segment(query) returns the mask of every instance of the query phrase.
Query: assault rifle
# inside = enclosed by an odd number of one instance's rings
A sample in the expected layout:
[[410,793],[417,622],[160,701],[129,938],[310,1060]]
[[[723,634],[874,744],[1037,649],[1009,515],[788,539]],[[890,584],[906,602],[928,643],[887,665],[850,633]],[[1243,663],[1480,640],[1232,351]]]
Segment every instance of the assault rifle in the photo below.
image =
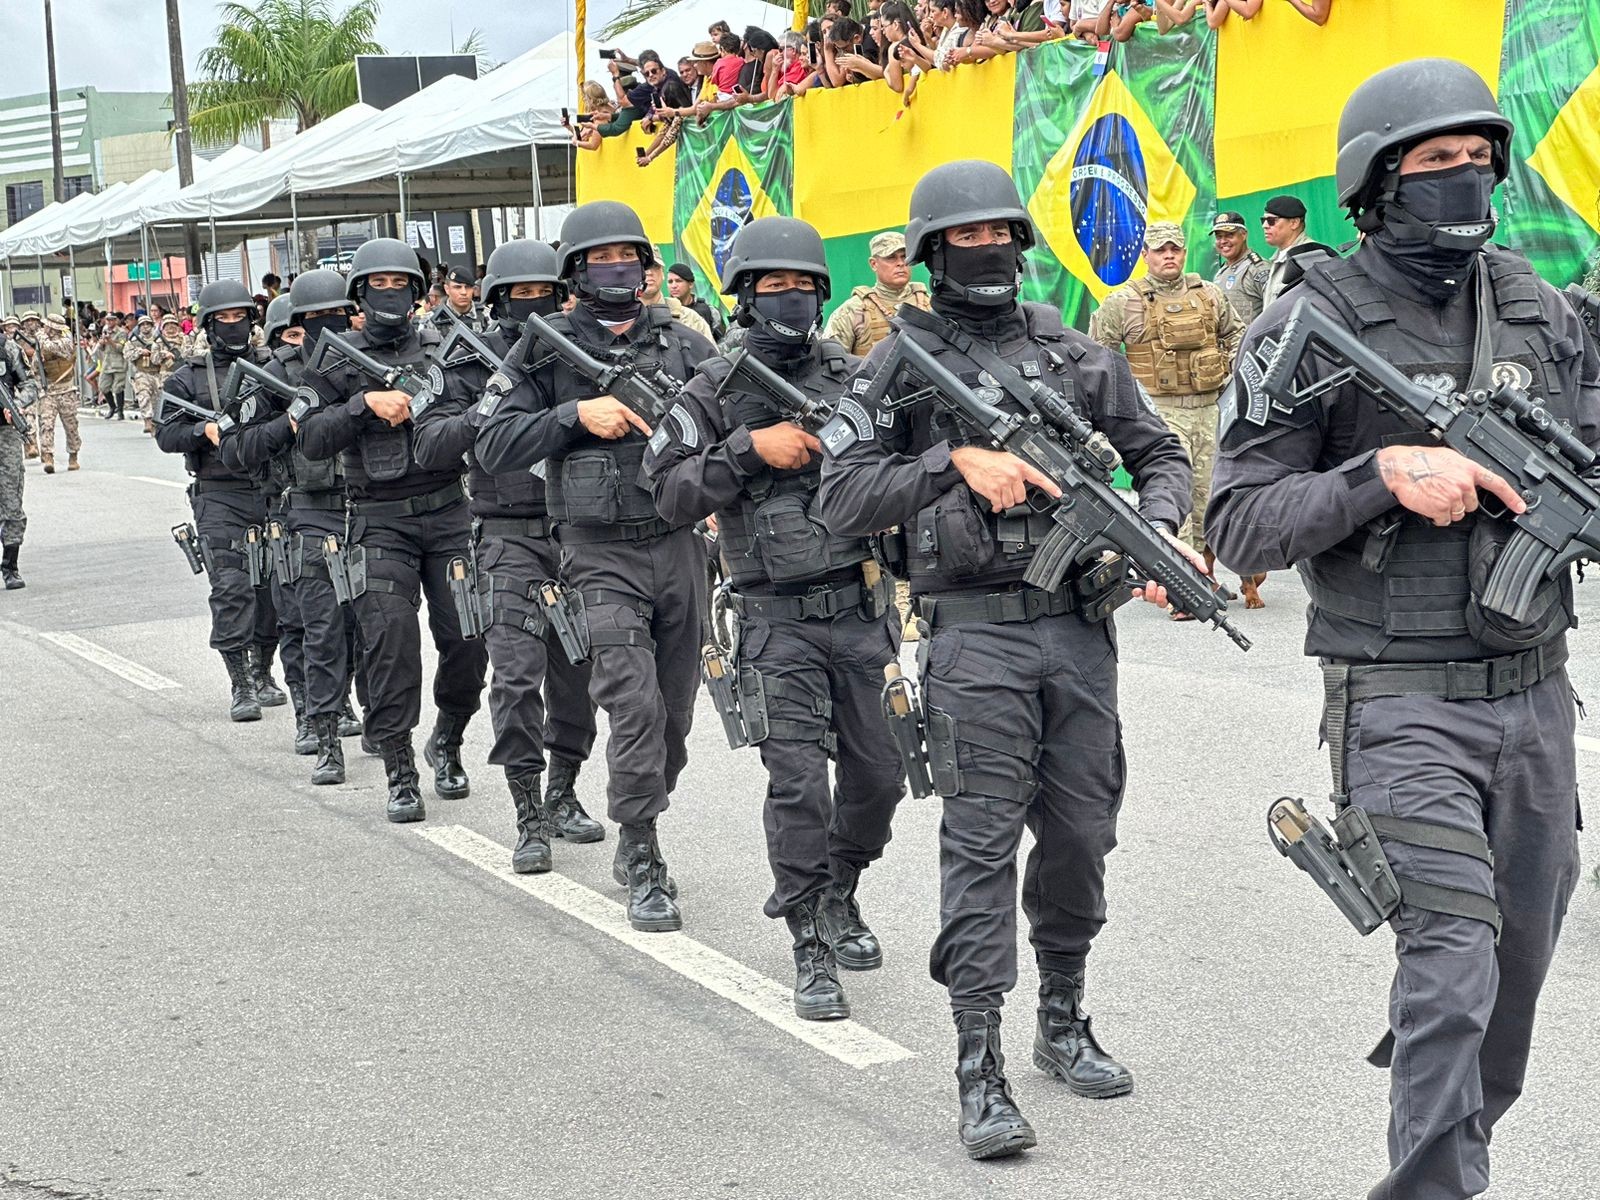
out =
[[17,431],[24,441],[31,441],[31,425],[20,402],[12,388],[0,380],[0,406],[9,418],[10,427]]
[[434,352],[434,359],[443,366],[458,365],[461,360],[454,357],[458,350],[462,350],[493,372],[503,369],[503,359],[464,321],[446,304],[443,308],[450,320],[451,328]]
[[[1262,385],[1273,402],[1292,408],[1349,383],[1413,427],[1508,481],[1526,501],[1526,512],[1511,515],[1491,494],[1483,494],[1481,504],[1488,516],[1507,516],[1514,529],[1490,571],[1479,604],[1518,623],[1526,618],[1539,585],[1585,557],[1600,558],[1600,456],[1526,392],[1507,381],[1491,391],[1443,392],[1412,381],[1324,313],[1302,300],[1295,306],[1266,365]],[[1300,388],[1293,382],[1300,366],[1313,353],[1333,370]]]
[[331,330],[325,330],[308,360],[308,368],[322,375],[340,365],[350,366],[385,389],[401,391],[408,396],[415,396],[427,386],[427,364],[392,364],[383,362],[352,345],[347,339]]
[[225,433],[233,429],[236,423],[233,418],[224,413],[217,412],[165,391],[158,395],[153,407],[153,418],[158,423],[162,422],[167,409],[172,408],[203,421],[218,424],[219,432]]
[[[648,422],[654,423],[662,416],[681,390],[681,384],[658,366],[640,366],[632,349],[609,360],[598,358],[553,327],[541,315],[529,314],[519,348],[524,344],[542,344],[567,367],[590,382],[600,393],[613,396]],[[525,360],[514,350],[507,358],[507,365]]]
[[294,402],[300,394],[300,389],[259,366],[241,358],[234,361],[225,380],[223,391],[223,407],[229,411],[236,411],[236,404],[249,396],[265,393],[278,397],[287,404]]
[[1118,552],[1131,565],[1133,581],[1154,580],[1166,589],[1172,608],[1222,629],[1244,651],[1252,642],[1228,620],[1226,597],[1163,534],[1117,494],[1110,481],[1119,457],[1107,441],[1056,391],[1017,372],[988,369],[997,382],[993,398],[1008,397],[1022,408],[1023,416],[1006,412],[967,385],[911,337],[901,335],[871,383],[867,395],[881,395],[898,374],[908,369],[928,386],[902,403],[930,397],[982,431],[996,449],[1010,452],[1050,479],[1062,492],[1058,499],[1031,492],[1028,504],[1051,517],[1057,525],[1038,547],[1022,578],[1026,584],[1049,591],[1059,588],[1070,567],[1096,559],[1106,550]]
[[786,420],[814,434],[834,415],[835,405],[819,397],[810,396],[795,387],[752,354],[748,347],[740,347],[727,356],[730,371],[714,395],[720,401],[728,391],[747,391],[762,397]]

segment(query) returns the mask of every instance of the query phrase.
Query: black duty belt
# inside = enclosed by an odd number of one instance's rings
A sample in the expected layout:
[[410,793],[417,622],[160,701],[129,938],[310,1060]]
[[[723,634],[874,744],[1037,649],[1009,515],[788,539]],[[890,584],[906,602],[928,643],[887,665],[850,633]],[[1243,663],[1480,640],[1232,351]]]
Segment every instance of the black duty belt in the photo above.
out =
[[480,517],[476,522],[482,535],[506,537],[549,538],[554,531],[554,522],[547,516],[532,518]]
[[227,492],[238,493],[259,493],[259,486],[252,481],[233,479],[203,479],[197,478],[192,481],[189,488],[190,495]]
[[413,516],[439,510],[465,497],[463,485],[457,481],[433,492],[400,500],[386,501],[350,501],[350,510],[354,515],[364,517]]
[[1079,606],[1073,582],[1068,582],[1051,592],[1027,586],[1017,589],[983,595],[959,594],[941,596],[926,594],[916,597],[917,612],[933,628],[953,624],[976,623],[1000,624],[1032,622],[1039,619],[1074,612]]
[[561,526],[560,539],[563,544],[582,544],[624,541],[642,541],[665,535],[680,527],[663,520],[658,519],[638,523],[609,525],[602,527],[576,527],[569,524]]
[[864,584],[854,582],[835,588],[816,588],[802,595],[790,596],[754,596],[736,593],[732,598],[735,609],[744,618],[775,620],[829,619],[841,613],[857,609],[864,595]]
[[1407,695],[1434,695],[1450,700],[1493,700],[1526,691],[1561,668],[1569,660],[1565,638],[1530,650],[1484,660],[1422,664],[1355,664],[1324,662],[1323,673],[1335,683],[1342,678],[1348,703],[1371,699]]
[[343,490],[308,492],[297,490],[291,490],[287,493],[289,509],[300,509],[342,512],[346,507],[346,496]]

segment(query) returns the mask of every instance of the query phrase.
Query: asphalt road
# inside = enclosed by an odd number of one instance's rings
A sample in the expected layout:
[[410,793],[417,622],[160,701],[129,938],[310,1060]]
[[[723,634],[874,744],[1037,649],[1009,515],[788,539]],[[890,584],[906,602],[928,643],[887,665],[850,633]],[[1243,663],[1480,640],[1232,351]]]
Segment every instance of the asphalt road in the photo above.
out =
[[[1316,744],[1318,676],[1301,655],[1303,592],[1291,576],[1271,578],[1266,611],[1241,615],[1256,648],[1243,656],[1222,635],[1131,608],[1120,614],[1123,710],[1132,778],[1109,880],[1111,919],[1091,958],[1089,1001],[1100,1037],[1138,1076],[1133,1096],[1100,1104],[1076,1099],[1029,1064],[1035,972],[1026,962],[1005,1025],[1014,1091],[1041,1138],[1038,1150],[1002,1164],[970,1164],[956,1141],[952,1030],[943,993],[925,974],[937,909],[935,805],[906,801],[885,859],[864,876],[863,907],[887,947],[882,971],[845,977],[858,1023],[811,1045],[769,1013],[791,981],[786,932],[759,912],[769,884],[760,821],[762,774],[754,752],[730,752],[703,694],[687,771],[660,836],[683,893],[684,935],[660,941],[615,936],[614,831],[600,846],[557,846],[557,875],[521,888],[493,869],[512,840],[509,795],[486,761],[487,715],[467,735],[470,799],[429,802],[425,826],[385,824],[381,764],[353,749],[347,786],[312,788],[285,708],[250,726],[230,725],[223,665],[208,647],[204,580],[190,577],[166,530],[188,515],[180,467],[129,424],[85,418],[84,471],[47,477],[29,466],[26,590],[0,596],[0,1195],[115,1198],[769,1197],[986,1196],[1088,1200],[1360,1197],[1383,1169],[1387,1076],[1362,1061],[1383,1028],[1393,941],[1385,930],[1363,941],[1265,840],[1264,809],[1278,795],[1324,796],[1327,770]],[[1586,867],[1542,1006],[1528,1093],[1496,1133],[1494,1197],[1553,1200],[1593,1195],[1599,1167],[1600,890]],[[1573,673],[1580,694],[1600,702],[1600,583],[1583,585]],[[1600,739],[1579,750],[1585,790],[1600,797]],[[586,770],[581,794],[601,810],[603,761]]]

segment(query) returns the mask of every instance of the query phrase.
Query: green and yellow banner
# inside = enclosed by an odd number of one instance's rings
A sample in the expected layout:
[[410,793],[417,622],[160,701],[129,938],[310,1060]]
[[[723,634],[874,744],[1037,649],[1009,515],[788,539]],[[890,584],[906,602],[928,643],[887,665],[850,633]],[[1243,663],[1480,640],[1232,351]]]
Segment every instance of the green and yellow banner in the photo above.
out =
[[1244,212],[1257,252],[1268,253],[1255,221],[1268,197],[1287,192],[1306,202],[1310,236],[1339,247],[1355,236],[1337,204],[1334,171],[1338,115],[1353,88],[1380,68],[1423,55],[1463,60],[1483,75],[1516,125],[1509,179],[1497,194],[1498,241],[1524,252],[1546,278],[1560,287],[1600,264],[1600,7],[1591,0],[1549,0],[1537,6],[1476,1],[1451,6],[1392,0],[1377,21],[1371,4],[1339,3],[1321,29],[1281,4],[1267,5],[1252,22],[1230,21],[1215,35],[1197,21],[1163,37],[1147,24],[1097,71],[1094,46],[1064,41],[922,78],[909,105],[883,84],[812,90],[794,102],[744,107],[687,125],[674,151],[641,170],[632,160],[638,132],[579,155],[578,199],[617,198],[633,204],[663,252],[694,267],[701,297],[715,293],[731,236],[742,222],[772,212],[808,219],[824,236],[837,304],[855,284],[871,283],[866,244],[876,231],[904,228],[911,188],[928,169],[954,159],[985,158],[1010,170],[1041,235],[1027,266],[1027,295],[1054,303],[1080,329],[1108,291],[1140,273],[1143,230],[1152,221],[1178,221],[1189,234],[1189,269],[1209,274],[1217,267],[1207,230],[1219,208]]

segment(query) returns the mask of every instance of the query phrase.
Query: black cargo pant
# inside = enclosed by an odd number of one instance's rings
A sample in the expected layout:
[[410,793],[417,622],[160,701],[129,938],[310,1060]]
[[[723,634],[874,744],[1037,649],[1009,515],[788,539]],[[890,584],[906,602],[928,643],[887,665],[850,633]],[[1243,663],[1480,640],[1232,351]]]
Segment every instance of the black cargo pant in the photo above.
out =
[[[775,888],[763,907],[767,916],[779,919],[826,887],[833,877],[833,859],[860,867],[879,858],[890,837],[890,822],[905,786],[896,748],[880,707],[884,665],[898,659],[898,613],[868,619],[852,608],[829,619],[745,619],[740,626],[739,668],[761,675],[769,732],[758,748],[769,778],[763,818]],[[830,758],[838,761],[834,780],[830,782]]]
[[190,488],[192,510],[210,585],[209,601],[212,618],[209,646],[221,652],[245,651],[253,646],[276,642],[276,614],[271,605],[269,589],[252,587],[244,547],[248,526],[265,526],[266,500],[254,487],[209,490],[199,481]]
[[705,543],[691,526],[643,540],[589,541],[590,532],[561,527],[563,580],[584,597],[592,646],[591,698],[609,716],[610,734],[607,750],[609,816],[620,824],[642,824],[664,811],[687,757],[686,740],[693,719],[706,584]]
[[[265,608],[276,626],[273,635],[257,644],[264,645],[276,642],[285,682],[294,691],[303,690],[305,675],[304,634],[303,622],[294,592],[294,584],[281,578],[274,562],[269,591],[258,599],[258,615]],[[282,500],[268,498],[268,521],[286,522],[287,514]]]
[[1432,695],[1369,699],[1351,706],[1346,737],[1346,783],[1352,803],[1374,814],[1450,826],[1486,834],[1495,865],[1459,853],[1385,841],[1385,850],[1398,876],[1495,897],[1504,922],[1498,948],[1488,923],[1403,905],[1395,918],[1398,966],[1390,994],[1390,1026],[1395,1038],[1391,1071],[1390,1174],[1369,1193],[1370,1200],[1465,1200],[1489,1185],[1488,1144],[1494,1125],[1522,1093],[1537,1002],[1578,873],[1575,705],[1564,669],[1526,691],[1495,700],[1450,700]]
[[[952,719],[959,788],[944,796],[941,829],[941,929],[930,954],[931,975],[948,989],[953,1011],[998,1008],[1016,981],[1016,858],[1025,825],[1036,838],[1024,875],[1022,901],[1040,970],[1070,974],[1083,970],[1092,940],[1105,922],[1104,860],[1116,843],[1116,823],[1125,785],[1125,763],[1118,715],[1115,634],[1109,620],[1092,624],[1071,613],[1023,623],[941,625],[932,632],[924,688],[924,704]],[[929,758],[937,758],[941,748],[930,723]]]
[[439,712],[466,720],[479,709],[487,670],[487,652],[481,639],[464,640],[446,574],[449,559],[467,556],[470,520],[465,499],[459,499],[442,508],[415,515],[361,515],[358,506],[349,519],[349,542],[365,550],[367,589],[353,601],[361,633],[368,693],[366,733],[374,742],[409,733],[420,721],[422,670],[419,612],[424,592],[428,603],[428,623],[439,658],[434,681],[434,699]]
[[590,663],[573,665],[543,616],[542,605],[528,596],[542,581],[559,578],[559,549],[548,537],[483,535],[479,549],[479,569],[492,576],[491,623],[484,636],[493,670],[490,686],[490,713],[496,737],[487,761],[504,767],[508,778],[543,773],[547,754],[579,764],[587,760],[596,736],[595,711],[590,695]]
[[323,552],[324,539],[331,534],[344,541],[345,519],[342,497],[335,508],[314,508],[291,504],[285,516],[287,534],[300,539],[300,577],[287,590],[284,606],[291,607],[302,631],[306,711],[311,717],[341,712],[353,676],[364,707],[368,701],[359,667],[358,629],[352,606],[339,605],[328,573]]

